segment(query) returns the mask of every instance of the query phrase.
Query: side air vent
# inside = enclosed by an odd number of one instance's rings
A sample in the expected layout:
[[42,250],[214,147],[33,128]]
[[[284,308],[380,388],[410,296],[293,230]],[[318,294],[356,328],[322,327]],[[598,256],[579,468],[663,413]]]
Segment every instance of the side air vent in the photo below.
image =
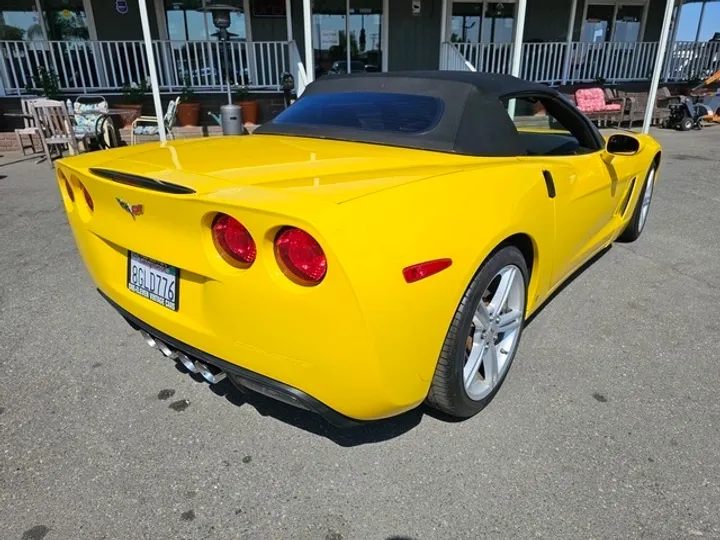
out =
[[622,205],[620,214],[621,216],[625,216],[629,202],[633,194],[636,181],[636,177],[632,179],[630,187],[625,198],[625,200]]
[[150,178],[101,168],[91,168],[90,172],[95,175],[115,182],[123,184],[159,192],[175,194],[193,194],[197,191],[187,187]]

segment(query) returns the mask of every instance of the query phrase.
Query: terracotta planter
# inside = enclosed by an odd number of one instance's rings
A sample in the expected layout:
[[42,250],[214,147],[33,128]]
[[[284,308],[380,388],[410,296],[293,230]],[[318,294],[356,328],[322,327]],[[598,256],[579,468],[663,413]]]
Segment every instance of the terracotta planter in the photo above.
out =
[[197,126],[199,121],[200,109],[200,104],[196,103],[179,103],[177,109],[177,118],[180,126]]
[[138,105],[134,104],[119,104],[112,107],[112,108],[119,109],[127,110],[128,112],[120,115],[124,123],[124,127],[129,128],[132,124],[134,120],[142,115],[142,104]]
[[247,123],[258,124],[258,101],[239,101],[234,103],[242,108],[242,117],[243,123]]

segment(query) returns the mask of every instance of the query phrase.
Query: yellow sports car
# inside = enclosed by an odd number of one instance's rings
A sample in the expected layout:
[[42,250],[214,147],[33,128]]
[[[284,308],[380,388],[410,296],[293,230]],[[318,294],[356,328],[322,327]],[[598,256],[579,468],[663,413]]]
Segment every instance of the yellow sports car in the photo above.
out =
[[328,77],[311,84],[299,100],[250,136],[178,141],[124,148],[60,160],[56,176],[78,249],[101,295],[151,344],[214,384],[226,376],[236,385],[318,413],[338,426],[392,416],[426,403],[453,416],[468,417],[480,411],[497,393],[515,356],[525,320],[581,265],[615,240],[634,241],[645,227],[662,148],[650,136],[618,133],[604,138],[591,122],[555,90],[508,76],[455,72],[407,72]]

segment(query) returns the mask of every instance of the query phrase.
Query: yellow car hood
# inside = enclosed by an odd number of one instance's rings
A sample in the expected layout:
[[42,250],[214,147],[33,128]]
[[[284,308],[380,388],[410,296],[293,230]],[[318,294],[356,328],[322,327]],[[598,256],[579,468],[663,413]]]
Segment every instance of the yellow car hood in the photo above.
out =
[[479,162],[478,158],[442,153],[342,141],[266,135],[208,138],[172,142],[165,145],[151,144],[96,153],[73,159],[71,166],[88,168],[95,167],[145,176],[190,187],[200,193],[218,192],[251,185],[303,193],[336,203],[340,203],[399,185],[456,171]]

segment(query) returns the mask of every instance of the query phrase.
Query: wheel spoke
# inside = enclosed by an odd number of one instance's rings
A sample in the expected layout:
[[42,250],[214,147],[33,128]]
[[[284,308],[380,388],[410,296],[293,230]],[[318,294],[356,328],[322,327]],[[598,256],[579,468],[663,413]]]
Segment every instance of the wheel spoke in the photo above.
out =
[[487,347],[484,355],[483,356],[484,378],[489,387],[493,387],[497,376],[498,368],[498,360],[496,346],[492,345]]
[[478,344],[474,344],[470,355],[468,358],[464,367],[463,378],[466,389],[471,385],[476,374],[477,374],[487,348],[484,342]]
[[497,316],[505,305],[513,283],[515,279],[517,271],[514,266],[510,266],[501,274],[501,278],[496,290],[490,303],[489,310],[488,310],[491,317]]
[[499,320],[497,324],[497,329],[499,333],[507,334],[507,333],[511,332],[519,327],[522,321],[522,314],[520,310],[512,310],[508,312],[498,316]]
[[481,300],[479,304],[473,317],[473,323],[477,329],[478,328],[488,329],[490,324],[490,315],[487,308],[482,300]]

